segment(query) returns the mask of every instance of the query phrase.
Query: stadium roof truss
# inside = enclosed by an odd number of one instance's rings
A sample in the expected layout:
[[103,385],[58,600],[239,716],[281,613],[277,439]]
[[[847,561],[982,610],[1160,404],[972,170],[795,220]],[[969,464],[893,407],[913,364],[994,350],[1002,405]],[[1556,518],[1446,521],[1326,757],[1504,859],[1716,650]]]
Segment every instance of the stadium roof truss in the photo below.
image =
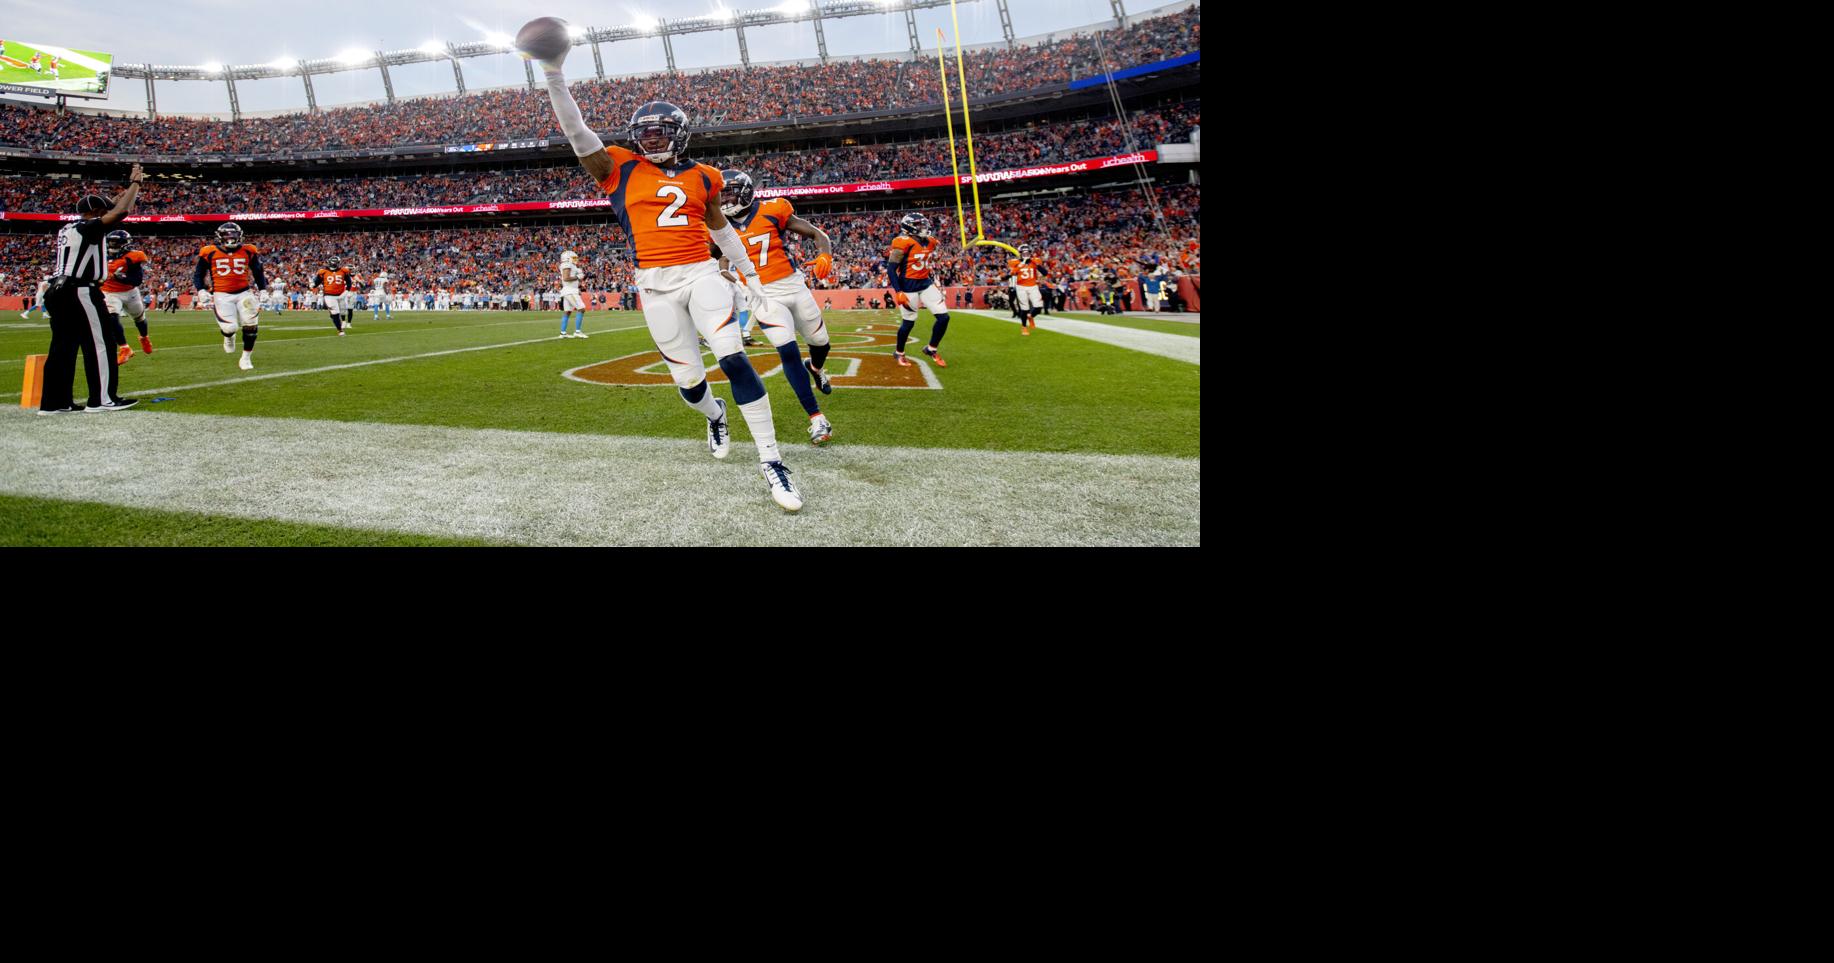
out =
[[[381,71],[390,102],[394,102],[388,67],[450,60],[454,68],[456,91],[466,92],[460,60],[515,52],[512,45],[491,41],[431,44],[419,48],[256,65],[183,65],[115,64],[114,75],[124,79],[144,79],[148,86],[148,114],[155,114],[154,80],[222,81],[228,88],[233,117],[241,117],[235,81],[300,76],[305,84],[309,111],[318,109],[310,78],[317,74],[376,69]],[[739,37],[742,63],[750,65],[743,37],[745,27],[804,22],[813,22],[821,61],[830,60],[821,24],[824,19],[863,16],[882,16],[894,11],[904,12],[913,55],[920,53],[913,11],[948,6],[951,0],[787,0],[772,9],[730,11],[723,15],[657,21],[639,26],[577,28],[573,46],[591,45],[596,75],[605,77],[600,44],[655,37],[663,40],[670,71],[676,70],[670,36],[733,29]],[[1011,43],[1011,28],[1003,0],[998,0],[1007,41]],[[1112,0],[1118,11],[1120,0]],[[528,72],[533,87],[532,68]]]

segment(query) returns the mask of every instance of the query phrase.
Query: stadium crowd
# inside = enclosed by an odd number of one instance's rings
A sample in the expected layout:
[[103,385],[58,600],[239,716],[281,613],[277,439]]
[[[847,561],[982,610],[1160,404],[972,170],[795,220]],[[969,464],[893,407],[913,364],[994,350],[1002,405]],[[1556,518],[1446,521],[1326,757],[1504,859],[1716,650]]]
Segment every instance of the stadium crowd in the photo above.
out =
[[[261,181],[153,181],[143,192],[136,211],[148,214],[371,209],[410,206],[477,204],[586,199],[599,193],[573,163],[562,166],[519,170],[488,169],[378,177],[307,178]],[[751,173],[758,186],[787,186],[947,175],[950,171],[946,141],[933,140],[896,144],[865,145],[790,152],[701,156],[696,159],[721,167],[737,167]],[[1129,145],[1123,125],[1111,119],[1079,121],[1022,128],[976,138],[977,161],[981,170],[998,170],[1124,153]],[[0,174],[0,211],[68,212],[85,193],[114,194],[122,185],[107,181]],[[1134,137],[1141,147],[1186,139],[1199,122],[1198,104],[1186,103],[1158,110],[1133,112]]]
[[[177,116],[150,120],[1,105],[0,145],[98,154],[197,153],[278,153],[557,136],[545,93],[521,87],[286,115],[229,121]],[[926,61],[867,59],[814,65],[760,66],[601,80],[576,78],[572,89],[586,116],[607,130],[617,130],[634,105],[650,100],[668,100],[684,108],[699,126],[763,122],[794,117],[820,117],[937,104],[941,99],[939,77]],[[1178,56],[1199,50],[1200,9],[1189,10],[1116,28],[1030,46],[976,50],[965,55],[969,89],[976,96],[1012,93]]]
[[[600,223],[424,229],[383,229],[357,232],[262,235],[255,224],[248,239],[261,250],[266,274],[296,294],[310,289],[315,273],[336,255],[365,282],[378,271],[388,270],[399,292],[541,292],[553,288],[559,251],[577,251],[591,290],[622,292],[632,283],[632,270],[621,229],[609,221]],[[1157,191],[1166,229],[1159,231],[1137,189],[989,204],[984,210],[987,236],[1012,244],[1029,243],[1060,282],[1082,283],[1097,275],[1133,277],[1161,264],[1174,274],[1196,274],[1199,233],[1199,187],[1183,186]],[[811,222],[831,234],[837,271],[817,288],[885,288],[885,256],[904,208],[880,211],[840,213],[804,212]],[[1005,279],[1007,252],[985,247],[963,255],[953,217],[928,208],[944,253],[935,270],[942,285],[998,285]],[[201,236],[139,237],[131,245],[152,257],[147,289],[188,293],[199,247],[210,239]],[[0,275],[9,279],[0,294],[29,296],[52,258],[55,235],[49,233],[0,235]],[[801,262],[813,257],[813,247],[797,239],[790,250]]]

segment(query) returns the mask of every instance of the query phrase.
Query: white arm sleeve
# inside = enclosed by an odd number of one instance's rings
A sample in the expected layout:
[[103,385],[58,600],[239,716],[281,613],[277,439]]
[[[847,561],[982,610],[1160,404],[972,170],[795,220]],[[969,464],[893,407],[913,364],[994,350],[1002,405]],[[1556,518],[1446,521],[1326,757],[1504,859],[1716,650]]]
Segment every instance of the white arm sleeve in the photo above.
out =
[[720,229],[710,231],[711,238],[731,264],[743,277],[749,279],[757,277],[757,271],[735,229],[728,223]]
[[587,126],[560,70],[553,68],[544,68],[548,92],[556,118],[578,157],[583,157],[604,149],[604,145],[597,135]]

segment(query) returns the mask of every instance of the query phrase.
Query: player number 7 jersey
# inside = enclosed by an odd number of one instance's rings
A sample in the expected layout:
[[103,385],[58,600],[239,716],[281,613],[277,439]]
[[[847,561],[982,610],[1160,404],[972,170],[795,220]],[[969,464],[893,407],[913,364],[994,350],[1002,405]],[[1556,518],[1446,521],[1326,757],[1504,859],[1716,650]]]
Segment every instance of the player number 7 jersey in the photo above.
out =
[[797,269],[784,245],[786,227],[795,214],[791,202],[781,197],[759,202],[746,223],[740,223],[745,214],[729,219],[745,246],[750,259],[758,270],[760,282],[767,284],[790,277]]

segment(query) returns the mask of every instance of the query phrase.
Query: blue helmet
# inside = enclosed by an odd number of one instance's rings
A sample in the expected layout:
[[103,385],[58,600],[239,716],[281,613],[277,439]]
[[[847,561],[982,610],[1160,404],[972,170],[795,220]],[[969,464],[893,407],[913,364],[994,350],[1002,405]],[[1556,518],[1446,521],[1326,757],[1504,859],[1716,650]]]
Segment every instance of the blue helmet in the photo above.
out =
[[238,247],[243,243],[244,237],[243,229],[237,224],[230,222],[221,226],[216,230],[215,235],[220,245],[231,248]]
[[655,164],[682,157],[690,137],[688,117],[682,109],[668,102],[657,101],[644,104],[632,115],[628,128],[629,137],[639,153]]
[[724,183],[720,198],[723,214],[729,217],[738,215],[750,208],[755,196],[755,186],[749,174],[737,169],[726,169],[721,172]]
[[105,241],[108,246],[112,248],[124,246],[130,242],[131,236],[127,230],[118,229],[108,233],[105,237]]

